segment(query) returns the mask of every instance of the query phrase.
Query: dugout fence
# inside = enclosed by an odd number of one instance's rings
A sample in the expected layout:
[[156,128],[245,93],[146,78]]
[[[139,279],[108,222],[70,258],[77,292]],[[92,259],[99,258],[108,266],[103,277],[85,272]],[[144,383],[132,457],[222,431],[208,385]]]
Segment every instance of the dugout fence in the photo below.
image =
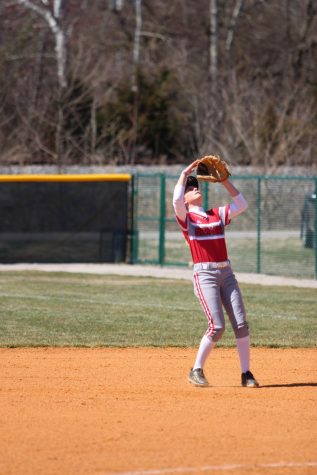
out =
[[[259,273],[301,278],[317,278],[317,207],[316,203],[317,177],[287,176],[234,176],[233,181],[246,197],[249,205],[248,210],[234,220],[226,229],[226,235],[230,258],[236,272]],[[132,263],[186,266],[191,265],[189,251],[175,220],[172,204],[173,189],[179,176],[158,173],[154,174],[136,174],[133,178],[133,228]],[[227,193],[221,185],[209,185],[203,182],[202,187],[205,207],[220,206],[230,201]]]
[[131,186],[132,176],[128,174],[83,175],[0,175],[0,263],[29,262],[124,262],[128,259],[130,242],[129,238],[131,227],[130,220]]

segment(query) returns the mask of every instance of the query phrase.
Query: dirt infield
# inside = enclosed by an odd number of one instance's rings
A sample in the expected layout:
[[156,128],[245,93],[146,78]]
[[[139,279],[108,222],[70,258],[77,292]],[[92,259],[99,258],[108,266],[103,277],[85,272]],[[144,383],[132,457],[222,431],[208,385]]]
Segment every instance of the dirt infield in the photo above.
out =
[[258,389],[241,388],[237,354],[234,349],[215,349],[206,368],[206,373],[213,387],[196,389],[187,383],[186,376],[195,354],[196,349],[157,348],[111,349],[34,348],[30,349],[1,349],[0,422],[1,426],[0,475],[13,474],[64,474],[107,475],[116,473],[133,475],[194,474],[309,474],[317,474],[317,353],[315,349],[252,349],[253,369],[262,386]]

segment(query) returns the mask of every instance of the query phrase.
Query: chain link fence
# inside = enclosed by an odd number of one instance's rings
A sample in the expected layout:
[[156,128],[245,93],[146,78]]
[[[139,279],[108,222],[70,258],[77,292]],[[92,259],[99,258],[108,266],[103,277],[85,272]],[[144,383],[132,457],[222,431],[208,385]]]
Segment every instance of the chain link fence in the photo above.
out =
[[[236,272],[257,273],[303,278],[317,278],[317,208],[316,203],[317,177],[275,176],[235,176],[233,182],[247,199],[249,206],[245,212],[233,220],[226,230],[227,245],[230,259]],[[173,190],[179,176],[157,174],[135,174],[133,181],[133,199],[132,262],[163,265],[191,266],[189,249],[176,222],[172,204]],[[209,185],[203,182],[202,187],[205,208],[221,206],[232,200],[222,185]]]

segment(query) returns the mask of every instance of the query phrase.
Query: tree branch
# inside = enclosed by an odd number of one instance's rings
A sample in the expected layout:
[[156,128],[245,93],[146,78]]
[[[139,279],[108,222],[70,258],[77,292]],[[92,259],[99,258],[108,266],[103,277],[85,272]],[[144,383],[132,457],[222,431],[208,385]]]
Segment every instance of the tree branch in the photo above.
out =
[[237,26],[238,18],[240,14],[243,2],[243,0],[237,0],[233,11],[228,31],[226,42],[226,48],[227,52],[230,52],[233,40],[234,34],[235,31]]

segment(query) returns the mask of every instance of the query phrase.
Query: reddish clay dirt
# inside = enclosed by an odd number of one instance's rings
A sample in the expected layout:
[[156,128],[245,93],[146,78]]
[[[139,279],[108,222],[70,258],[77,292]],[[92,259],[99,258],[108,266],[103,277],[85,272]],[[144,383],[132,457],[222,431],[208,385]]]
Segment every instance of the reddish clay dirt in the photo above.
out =
[[311,475],[317,473],[317,353],[315,349],[252,349],[252,368],[263,387],[256,389],[241,388],[237,354],[234,349],[215,349],[208,362],[206,374],[212,386],[208,388],[196,388],[187,383],[187,374],[195,355],[196,349],[0,349],[2,369],[0,391],[0,475],[72,474],[99,475],[119,474],[140,475],[187,474],[234,474]]

